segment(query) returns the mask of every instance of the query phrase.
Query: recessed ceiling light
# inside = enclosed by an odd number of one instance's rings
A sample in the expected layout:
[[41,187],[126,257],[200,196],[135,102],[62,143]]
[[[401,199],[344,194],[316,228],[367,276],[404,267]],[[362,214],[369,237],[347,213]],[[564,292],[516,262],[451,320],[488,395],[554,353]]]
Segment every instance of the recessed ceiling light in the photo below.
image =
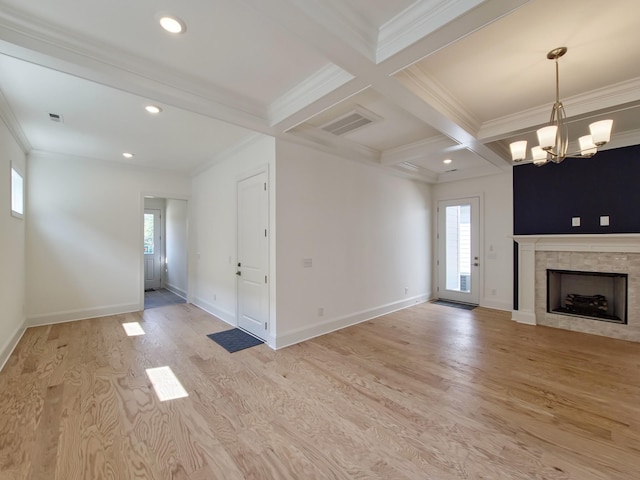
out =
[[162,112],[162,108],[159,107],[155,105],[148,105],[144,107],[146,111],[151,114],[157,114],[161,112]]
[[450,159],[447,159],[443,160],[444,165],[445,164],[449,164],[452,163],[452,160]]
[[127,152],[126,152],[122,154],[125,158],[129,159],[134,157],[134,154]]
[[159,22],[163,29],[171,33],[175,34],[184,33],[186,30],[186,24],[182,20],[175,16],[171,15],[164,14],[159,17]]

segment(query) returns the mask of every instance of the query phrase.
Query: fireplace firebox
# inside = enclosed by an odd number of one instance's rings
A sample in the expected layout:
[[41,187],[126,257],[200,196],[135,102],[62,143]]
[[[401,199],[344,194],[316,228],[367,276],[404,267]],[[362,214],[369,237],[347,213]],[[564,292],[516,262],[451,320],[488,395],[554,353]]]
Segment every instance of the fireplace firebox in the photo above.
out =
[[627,324],[627,285],[628,275],[619,273],[590,272],[547,269],[547,312],[623,324]]

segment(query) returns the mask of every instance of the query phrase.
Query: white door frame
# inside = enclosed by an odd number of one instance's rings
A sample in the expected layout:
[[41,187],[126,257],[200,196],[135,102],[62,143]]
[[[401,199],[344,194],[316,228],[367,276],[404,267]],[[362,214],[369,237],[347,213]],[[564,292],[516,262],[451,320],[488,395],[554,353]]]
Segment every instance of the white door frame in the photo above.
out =
[[140,192],[139,200],[138,217],[138,237],[139,265],[139,275],[138,310],[144,310],[144,281],[145,277],[144,268],[144,252],[142,247],[144,240],[144,221],[145,197],[152,197],[168,199],[184,200],[187,201],[187,252],[187,302],[191,304],[191,291],[192,285],[191,272],[195,270],[191,267],[192,256],[190,255],[191,243],[190,221],[192,214],[192,204],[190,196],[178,195],[171,193],[152,191]]
[[[478,199],[477,225],[477,252],[471,255],[479,258],[475,261],[472,257],[472,263],[478,263],[477,267],[471,267],[475,269],[473,279],[475,286],[477,286],[477,304],[479,305],[483,297],[484,285],[484,265],[482,251],[483,253],[484,231],[483,219],[484,205],[484,196],[481,192],[472,194],[441,197],[435,200],[437,210],[433,222],[435,234],[434,251],[435,255],[434,268],[435,287],[436,291],[434,297],[438,298],[442,292],[440,290],[442,281],[441,274],[441,261],[445,260],[440,258],[441,252],[441,244],[440,219],[440,207],[443,202],[459,202],[463,203],[466,200],[476,198]],[[466,300],[458,300],[463,302]]]

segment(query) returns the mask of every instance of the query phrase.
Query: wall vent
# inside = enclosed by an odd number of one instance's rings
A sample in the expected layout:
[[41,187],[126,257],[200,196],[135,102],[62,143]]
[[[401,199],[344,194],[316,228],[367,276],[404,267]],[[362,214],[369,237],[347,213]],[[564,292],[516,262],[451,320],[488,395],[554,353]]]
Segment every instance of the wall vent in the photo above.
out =
[[49,113],[50,120],[55,122],[62,123],[63,123],[63,119],[62,115],[57,114],[53,113]]
[[357,108],[321,126],[321,129],[337,136],[341,136],[381,120],[382,118],[358,105]]

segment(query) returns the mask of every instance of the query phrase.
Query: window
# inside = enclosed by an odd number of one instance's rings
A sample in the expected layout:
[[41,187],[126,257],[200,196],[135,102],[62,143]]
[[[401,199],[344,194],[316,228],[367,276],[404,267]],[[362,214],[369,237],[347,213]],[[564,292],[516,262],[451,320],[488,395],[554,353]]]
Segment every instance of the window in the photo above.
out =
[[154,214],[144,213],[144,254],[154,254]]
[[21,219],[24,218],[24,179],[22,174],[12,164],[11,169],[11,213],[13,216]]

